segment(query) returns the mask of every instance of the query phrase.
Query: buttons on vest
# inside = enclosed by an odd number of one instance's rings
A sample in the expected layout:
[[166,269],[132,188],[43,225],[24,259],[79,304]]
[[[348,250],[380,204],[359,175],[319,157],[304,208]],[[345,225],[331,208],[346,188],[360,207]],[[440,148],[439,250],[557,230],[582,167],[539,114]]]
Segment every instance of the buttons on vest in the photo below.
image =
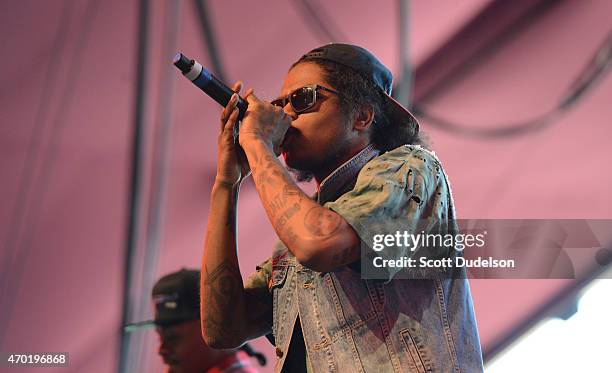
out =
[[283,351],[278,347],[276,347],[275,353],[278,358],[282,358],[283,354]]

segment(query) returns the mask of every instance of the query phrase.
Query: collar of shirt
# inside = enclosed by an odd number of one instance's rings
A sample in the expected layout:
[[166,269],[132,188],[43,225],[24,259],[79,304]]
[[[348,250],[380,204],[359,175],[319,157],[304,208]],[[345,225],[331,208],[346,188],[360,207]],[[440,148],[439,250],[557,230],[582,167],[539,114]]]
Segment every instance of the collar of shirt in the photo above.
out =
[[353,157],[344,163],[335,170],[321,182],[318,193],[315,195],[318,203],[323,204],[336,199],[343,194],[349,191],[354,187],[358,173],[370,160],[379,155],[379,150],[375,149],[373,144],[370,144]]
[[249,372],[257,373],[257,370],[252,366],[251,361],[248,355],[243,351],[237,351],[236,353],[229,356],[224,359],[218,364],[204,372],[206,373],[251,373]]

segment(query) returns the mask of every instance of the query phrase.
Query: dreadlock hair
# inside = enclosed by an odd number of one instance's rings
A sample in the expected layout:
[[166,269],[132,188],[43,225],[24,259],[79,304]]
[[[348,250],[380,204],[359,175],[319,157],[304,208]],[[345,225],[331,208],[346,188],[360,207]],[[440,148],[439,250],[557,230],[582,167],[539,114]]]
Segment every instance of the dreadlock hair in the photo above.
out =
[[383,152],[388,151],[405,144],[421,145],[426,147],[426,141],[420,133],[413,135],[411,130],[408,126],[400,125],[389,121],[385,114],[387,105],[384,95],[375,83],[350,67],[332,61],[321,59],[311,59],[307,60],[299,60],[291,66],[293,67],[300,63],[313,63],[319,66],[323,71],[326,82],[339,92],[339,108],[345,120],[352,121],[363,107],[368,105],[372,107],[374,112],[374,120],[372,124],[371,141],[377,149]]

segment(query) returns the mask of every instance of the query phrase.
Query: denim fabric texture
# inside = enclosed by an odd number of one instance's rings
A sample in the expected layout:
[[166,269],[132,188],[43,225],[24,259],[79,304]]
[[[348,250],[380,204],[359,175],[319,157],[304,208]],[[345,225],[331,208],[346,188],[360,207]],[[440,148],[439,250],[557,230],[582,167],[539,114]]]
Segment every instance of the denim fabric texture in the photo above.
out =
[[[325,274],[302,266],[280,241],[275,247],[271,258],[259,266],[257,272],[246,282],[246,287],[267,286],[273,299],[273,333],[278,355],[275,371],[282,372],[296,323],[300,322],[309,362],[314,372],[438,372],[471,373],[483,371],[481,349],[468,281],[464,279],[447,279],[407,280],[393,279],[395,272],[389,271],[387,280],[363,280],[359,269],[352,265]],[[405,145],[380,155],[374,148],[368,147],[339,168],[321,183],[317,201],[341,215],[355,230],[362,240],[371,237],[370,227],[373,220],[396,219],[435,219],[446,223],[450,232],[454,229],[455,209],[448,180],[436,156],[431,152],[418,146]]]

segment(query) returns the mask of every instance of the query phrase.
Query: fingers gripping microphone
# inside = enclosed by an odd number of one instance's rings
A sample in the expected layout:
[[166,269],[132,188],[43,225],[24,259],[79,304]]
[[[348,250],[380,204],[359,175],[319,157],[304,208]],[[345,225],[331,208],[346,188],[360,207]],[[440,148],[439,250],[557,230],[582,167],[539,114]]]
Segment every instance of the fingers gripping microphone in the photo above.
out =
[[[181,53],[177,53],[173,59],[173,64],[181,70],[182,74],[194,84],[217,102],[224,107],[227,105],[231,97],[234,92],[222,82],[213,75],[205,68],[195,60],[191,60]],[[242,119],[246,111],[248,104],[240,95],[238,98],[237,107],[239,111],[238,122]]]

